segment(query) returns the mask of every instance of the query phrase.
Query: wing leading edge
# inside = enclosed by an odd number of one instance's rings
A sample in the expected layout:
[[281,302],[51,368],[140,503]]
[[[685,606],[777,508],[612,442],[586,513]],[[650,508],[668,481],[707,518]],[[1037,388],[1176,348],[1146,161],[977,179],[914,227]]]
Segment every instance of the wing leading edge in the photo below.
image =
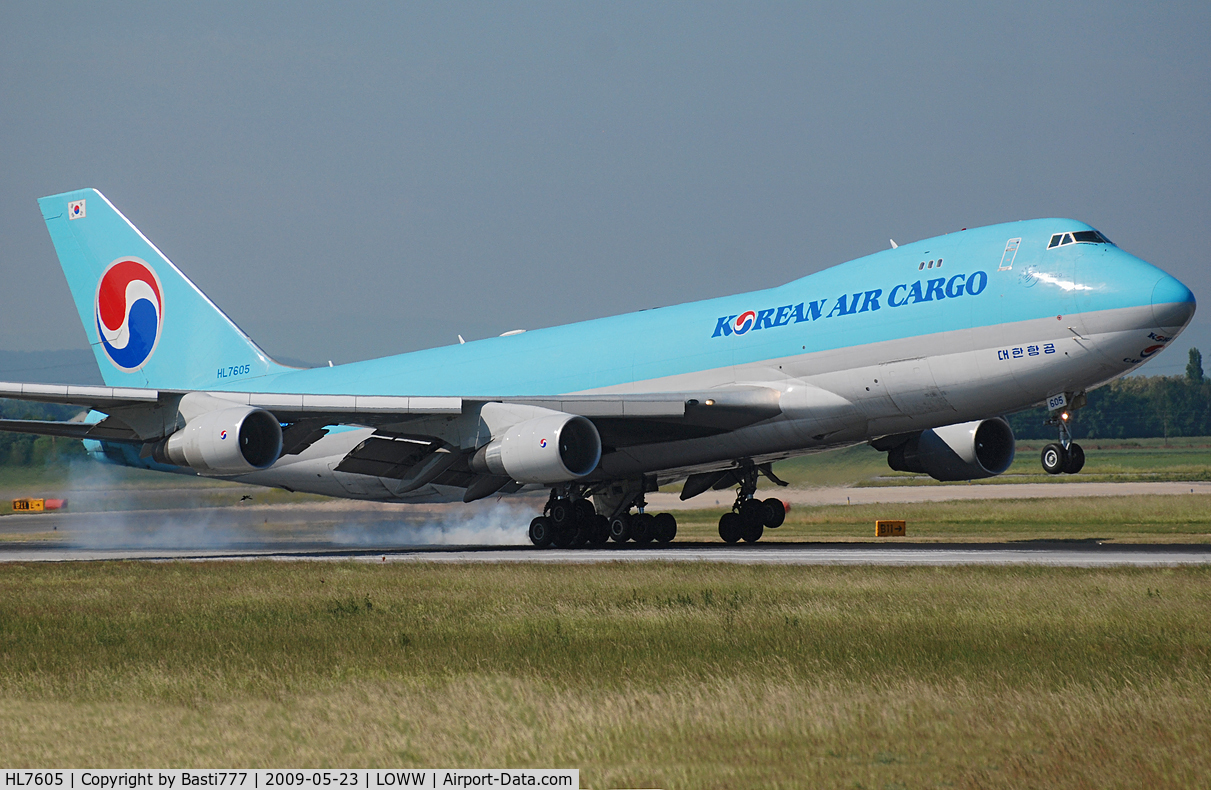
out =
[[[375,395],[322,395],[298,393],[257,393],[206,391],[208,397],[270,411],[286,427],[283,455],[310,437],[313,442],[327,425],[352,424],[374,427],[383,435],[412,435],[406,425],[423,418],[463,416],[482,404],[494,402],[538,407],[589,418],[599,429],[603,443],[615,448],[654,442],[698,438],[729,432],[780,415],[779,392],[770,388],[751,386],[696,392],[500,397],[428,397]],[[177,428],[175,406],[187,392],[171,390],[11,383],[0,382],[0,397],[81,406],[109,415],[100,423],[0,420],[0,430],[127,442],[146,442],[160,439]]]

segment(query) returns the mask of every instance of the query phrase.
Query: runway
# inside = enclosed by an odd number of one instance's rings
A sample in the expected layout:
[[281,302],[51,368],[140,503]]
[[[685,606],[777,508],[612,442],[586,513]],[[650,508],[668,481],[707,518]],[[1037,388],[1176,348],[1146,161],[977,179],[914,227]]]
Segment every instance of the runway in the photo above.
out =
[[[667,546],[629,544],[571,550],[536,549],[527,543],[525,527],[542,500],[523,498],[464,505],[409,506],[339,500],[266,505],[229,499],[220,507],[178,496],[175,507],[165,507],[165,492],[148,492],[146,499],[126,491],[122,510],[11,515],[0,518],[0,563],[127,560],[160,561],[240,561],[257,560],[466,563],[711,562],[782,565],[1024,565],[1077,567],[1211,565],[1211,543],[1104,543],[1094,540],[971,542],[933,542],[910,538],[878,542],[789,541],[783,535],[753,545],[682,539]],[[792,489],[777,493],[796,504],[891,502],[1067,496],[1211,493],[1208,483],[1066,484],[936,486],[827,489]],[[674,509],[674,505],[714,508],[714,496],[706,495],[689,503],[679,503],[674,493],[649,496],[651,510]]]

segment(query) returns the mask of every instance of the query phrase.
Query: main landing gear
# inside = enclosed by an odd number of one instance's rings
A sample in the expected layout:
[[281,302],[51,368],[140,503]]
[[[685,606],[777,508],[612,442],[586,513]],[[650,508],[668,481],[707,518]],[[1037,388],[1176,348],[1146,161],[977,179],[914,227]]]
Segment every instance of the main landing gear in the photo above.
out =
[[719,535],[726,543],[733,544],[743,540],[753,544],[762,537],[766,528],[774,529],[781,526],[785,519],[786,507],[781,500],[774,498],[759,500],[754,498],[759,470],[755,467],[749,467],[742,474],[736,500],[731,511],[723,514],[719,521]]
[[1064,411],[1048,420],[1048,424],[1053,424],[1057,426],[1059,433],[1059,442],[1047,444],[1043,449],[1041,455],[1041,463],[1043,468],[1048,474],[1057,475],[1062,473],[1071,474],[1076,474],[1084,467],[1085,457],[1082,447],[1071,440],[1071,434],[1068,427],[1069,412]]
[[[628,501],[619,502],[612,518],[598,513],[584,490],[554,489],[541,515],[532,520],[529,530],[529,539],[536,547],[579,548],[588,545],[599,547],[613,541],[620,544],[632,541],[638,544],[656,543],[667,544],[675,538],[678,524],[673,514],[663,513],[654,515],[646,512],[642,493],[638,493]],[[631,507],[638,507],[638,512],[630,514]]]

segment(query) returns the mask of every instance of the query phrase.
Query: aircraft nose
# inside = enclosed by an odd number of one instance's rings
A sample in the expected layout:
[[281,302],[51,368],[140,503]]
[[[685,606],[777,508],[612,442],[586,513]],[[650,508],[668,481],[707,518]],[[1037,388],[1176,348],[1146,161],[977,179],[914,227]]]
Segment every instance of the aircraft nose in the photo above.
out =
[[1191,320],[1196,309],[1196,300],[1191,290],[1174,277],[1166,274],[1155,284],[1152,294],[1152,309],[1157,326],[1166,328],[1183,327]]

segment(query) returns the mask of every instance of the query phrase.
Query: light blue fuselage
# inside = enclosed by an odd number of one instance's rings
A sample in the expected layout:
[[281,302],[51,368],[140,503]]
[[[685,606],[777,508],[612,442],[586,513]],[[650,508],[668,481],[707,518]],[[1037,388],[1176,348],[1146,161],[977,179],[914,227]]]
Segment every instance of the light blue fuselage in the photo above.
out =
[[[498,397],[588,393],[681,392],[742,385],[769,386],[783,393],[783,416],[721,436],[635,446],[604,455],[597,477],[608,479],[655,473],[662,482],[743,459],[774,460],[891,434],[989,417],[1039,404],[1055,393],[1080,393],[1131,371],[1170,343],[1194,313],[1194,297],[1184,285],[1154,266],[1108,243],[1069,243],[1049,248],[1053,235],[1091,230],[1087,224],[1065,219],[1039,219],[961,231],[887,250],[768,289],[333,367],[302,370],[285,369],[254,358],[226,360],[211,382],[193,382],[201,389],[315,394]],[[430,488],[396,498],[388,481],[336,480],[331,463],[371,432],[368,428],[333,433],[300,456],[284,459],[267,471],[246,476],[247,481],[370,498],[420,500],[450,498],[457,494]]]
[[[214,389],[348,394],[469,395],[496,396],[545,395],[592,391],[651,390],[645,382],[707,373],[716,386],[733,382],[734,371],[762,363],[789,362],[800,375],[813,373],[812,357],[829,351],[918,338],[917,355],[930,356],[940,350],[926,338],[1059,316],[1054,339],[1071,340],[1083,314],[1172,304],[1193,305],[1193,296],[1185,286],[1159,269],[1109,244],[1075,244],[1048,250],[1047,241],[1054,232],[1089,229],[1083,222],[1050,219],[1018,222],[958,232],[870,255],[770,289],[638,312],[333,367],[291,371],[246,380],[216,378]],[[721,320],[755,310],[759,319],[744,335],[719,326]],[[1009,268],[999,272],[1008,238],[1022,239]],[[1109,359],[1122,373],[1142,362],[1142,358]]]

